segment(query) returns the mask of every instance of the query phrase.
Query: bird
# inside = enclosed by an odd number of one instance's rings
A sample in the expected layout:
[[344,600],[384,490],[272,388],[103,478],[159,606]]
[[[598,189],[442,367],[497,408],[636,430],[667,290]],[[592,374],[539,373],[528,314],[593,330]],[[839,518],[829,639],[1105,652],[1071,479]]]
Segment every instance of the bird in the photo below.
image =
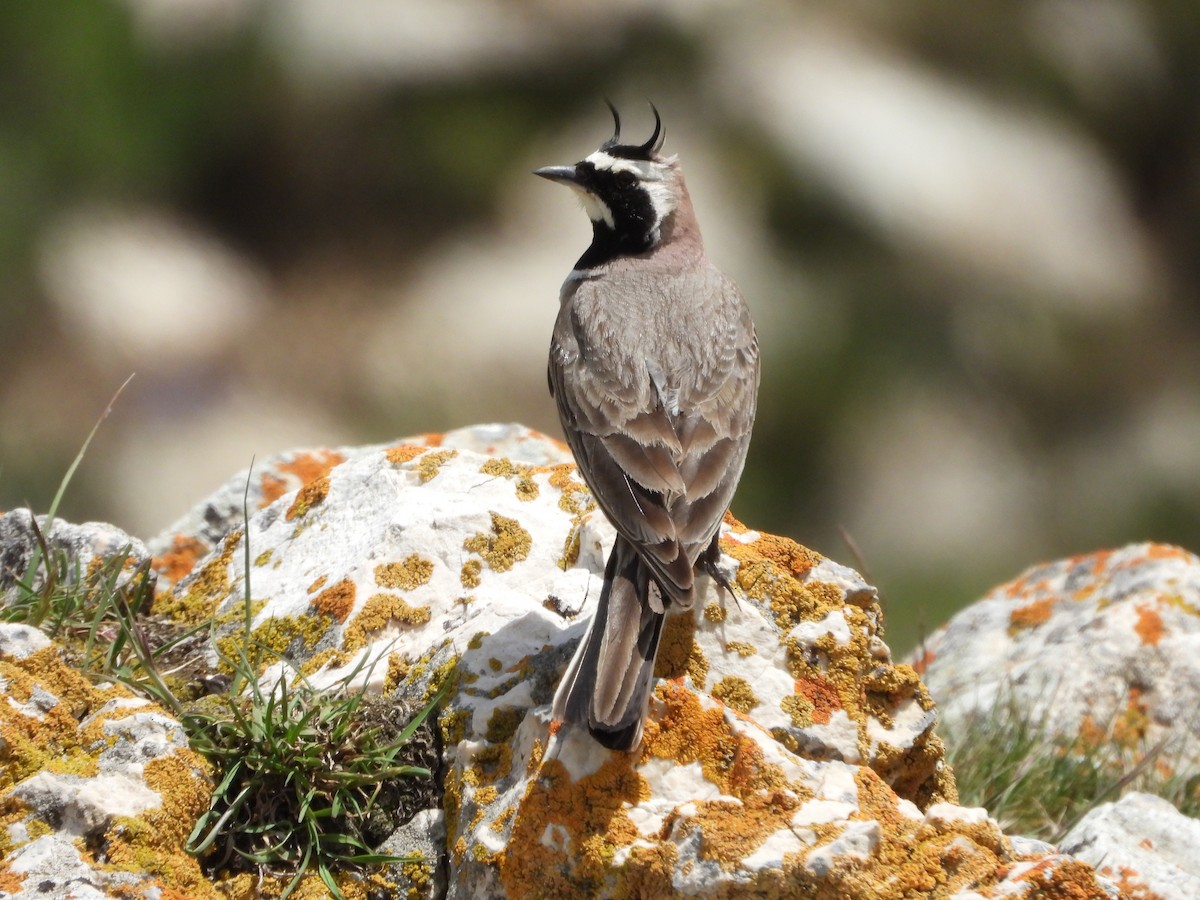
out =
[[720,528],[743,470],[755,417],[760,371],[757,337],[749,309],[735,283],[709,261],[678,158],[661,155],[665,135],[659,111],[651,103],[655,124],[649,139],[639,144],[622,143],[619,111],[610,103],[614,134],[579,163],[535,169],[534,174],[572,188],[592,224],[592,241],[563,283],[549,352],[548,381],[566,439],[590,493],[616,531],[594,616],[556,691],[551,713],[555,722],[586,727],[595,740],[611,750],[632,751],[639,748],[654,682],[654,663],[667,611],[692,609],[699,575],[708,575],[730,590],[718,568]]

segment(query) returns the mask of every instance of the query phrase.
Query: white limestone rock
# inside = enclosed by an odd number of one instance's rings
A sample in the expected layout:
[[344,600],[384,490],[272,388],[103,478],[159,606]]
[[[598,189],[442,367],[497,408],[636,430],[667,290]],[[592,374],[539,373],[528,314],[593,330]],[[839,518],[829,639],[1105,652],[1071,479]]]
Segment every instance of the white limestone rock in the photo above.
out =
[[1035,566],[1013,581],[997,587],[934,634],[914,658],[949,730],[960,730],[971,717],[1010,704],[1052,735],[1099,744],[1111,743],[1138,754],[1166,741],[1155,765],[1187,773],[1200,769],[1200,638],[1200,559],[1183,549],[1159,544],[1137,544]]
[[1200,896],[1200,821],[1183,815],[1167,800],[1152,795],[1134,792],[1126,795],[1116,802],[1104,804],[1090,811],[1063,839],[1060,849],[1093,865],[1102,874],[1119,883],[1132,897],[1156,897],[1160,900],[1194,900]]
[[929,697],[912,669],[894,664],[880,636],[876,593],[856,573],[780,538],[728,524],[722,566],[739,587],[739,599],[724,597],[706,580],[692,611],[668,618],[660,651],[659,682],[640,752],[619,755],[549,717],[550,700],[598,595],[611,529],[554,443],[528,462],[481,454],[434,439],[344,453],[252,513],[247,528],[207,536],[222,545],[195,565],[163,601],[165,608],[217,621],[217,645],[239,640],[245,597],[250,596],[254,635],[285,653],[266,681],[302,676],[319,687],[353,682],[418,701],[449,680],[451,688],[438,719],[445,745],[446,881],[450,898],[555,895],[717,896],[731,891],[812,890],[898,896],[936,871],[943,887],[966,890],[1004,883],[997,872],[1017,861],[996,824],[980,812],[954,808]]

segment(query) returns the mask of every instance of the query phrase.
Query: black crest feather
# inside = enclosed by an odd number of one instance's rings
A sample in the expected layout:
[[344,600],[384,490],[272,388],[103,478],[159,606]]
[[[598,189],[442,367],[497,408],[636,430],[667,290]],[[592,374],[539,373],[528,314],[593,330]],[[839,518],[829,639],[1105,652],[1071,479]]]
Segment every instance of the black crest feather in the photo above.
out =
[[614,135],[599,148],[615,157],[630,159],[649,160],[661,149],[665,136],[660,115],[654,104],[650,103],[655,119],[655,127],[649,139],[644,143],[637,145],[620,143],[621,124],[618,111],[612,103],[605,100],[614,118]]

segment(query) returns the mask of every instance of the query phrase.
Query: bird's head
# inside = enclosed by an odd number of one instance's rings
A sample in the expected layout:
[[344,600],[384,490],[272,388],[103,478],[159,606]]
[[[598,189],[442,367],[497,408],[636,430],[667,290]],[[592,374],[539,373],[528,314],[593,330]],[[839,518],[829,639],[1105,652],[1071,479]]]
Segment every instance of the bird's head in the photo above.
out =
[[655,247],[662,239],[664,225],[685,199],[686,193],[675,157],[665,158],[659,154],[664,137],[661,119],[654,106],[655,127],[648,140],[640,144],[623,144],[620,140],[621,125],[618,111],[609,103],[615,124],[613,136],[587,157],[574,165],[550,166],[535,170],[534,174],[569,186],[577,192],[593,225],[594,235],[593,248],[603,247],[605,256],[643,253]]

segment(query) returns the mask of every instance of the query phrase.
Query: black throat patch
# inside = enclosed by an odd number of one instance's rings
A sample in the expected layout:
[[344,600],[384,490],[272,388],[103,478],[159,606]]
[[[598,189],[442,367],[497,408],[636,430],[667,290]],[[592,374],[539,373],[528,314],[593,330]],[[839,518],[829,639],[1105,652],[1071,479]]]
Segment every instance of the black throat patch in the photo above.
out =
[[577,165],[578,184],[601,200],[612,213],[613,223],[611,228],[605,220],[593,221],[593,241],[575,265],[576,270],[591,269],[620,256],[636,255],[648,251],[653,246],[660,223],[650,197],[641,182],[630,174],[597,168],[591,163],[586,161]]

